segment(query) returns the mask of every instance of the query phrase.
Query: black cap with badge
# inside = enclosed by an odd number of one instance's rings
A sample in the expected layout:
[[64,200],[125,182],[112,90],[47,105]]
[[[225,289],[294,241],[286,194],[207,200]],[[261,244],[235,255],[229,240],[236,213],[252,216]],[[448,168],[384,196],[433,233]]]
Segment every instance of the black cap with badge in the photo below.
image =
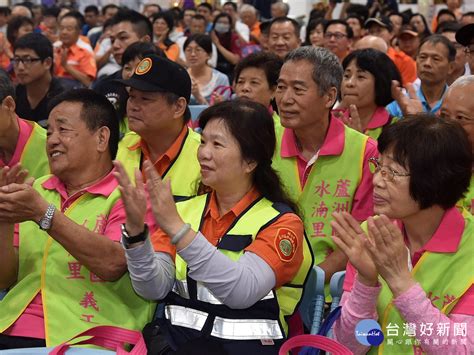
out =
[[175,94],[179,97],[184,97],[189,104],[191,93],[191,80],[189,75],[185,69],[180,65],[165,58],[154,55],[149,55],[140,61],[132,77],[126,80],[121,79],[116,81],[128,86],[141,91],[152,92],[170,92]]

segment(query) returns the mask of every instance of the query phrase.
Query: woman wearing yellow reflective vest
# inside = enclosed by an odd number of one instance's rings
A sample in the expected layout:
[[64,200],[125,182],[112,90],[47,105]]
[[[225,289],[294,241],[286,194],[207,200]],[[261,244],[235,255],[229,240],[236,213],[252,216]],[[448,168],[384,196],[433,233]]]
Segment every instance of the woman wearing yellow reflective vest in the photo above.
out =
[[[409,117],[385,128],[378,140],[380,159],[373,159],[374,171],[374,210],[378,217],[371,217],[360,226],[349,214],[334,214],[335,243],[349,258],[342,300],[342,314],[335,327],[335,336],[356,354],[368,353],[403,354],[472,354],[474,350],[474,308],[471,303],[474,298],[474,269],[472,264],[474,252],[474,218],[466,211],[460,212],[455,205],[468,188],[471,176],[472,157],[471,146],[464,131],[458,123],[426,114]],[[371,336],[379,333],[372,328],[364,330],[361,320],[378,320],[384,338]]]
[[146,162],[147,186],[155,218],[161,228],[149,239],[143,219],[146,207],[146,198],[140,174],[136,175],[137,187],[132,186],[118,163],[118,177],[127,213],[122,240],[125,246],[132,283],[137,293],[148,299],[163,300],[165,312],[159,322],[163,339],[174,350],[189,353],[198,348],[204,353],[235,354],[276,354],[289,333],[286,319],[294,313],[302,296],[303,288],[313,261],[301,219],[295,214],[293,204],[284,194],[277,175],[270,166],[276,142],[272,118],[264,106],[247,100],[237,100],[220,103],[205,110],[200,117],[200,126],[203,130],[202,140],[198,151],[198,158],[201,168],[202,183],[210,188],[210,192],[175,204],[169,188]]
[[375,139],[379,137],[384,127],[393,123],[394,119],[384,107],[389,104],[394,100],[391,93],[391,87],[393,79],[401,84],[401,76],[396,66],[386,54],[374,49],[368,49],[355,50],[347,56],[342,63],[344,71],[343,79],[341,85],[341,102],[338,109],[333,110],[333,114],[337,117],[341,118],[348,126]]

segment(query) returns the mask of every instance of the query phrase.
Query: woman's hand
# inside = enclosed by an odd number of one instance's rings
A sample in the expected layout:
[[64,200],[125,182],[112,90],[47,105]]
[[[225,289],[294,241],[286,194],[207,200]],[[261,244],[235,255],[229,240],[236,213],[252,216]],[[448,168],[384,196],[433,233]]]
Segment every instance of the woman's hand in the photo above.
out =
[[409,289],[415,282],[413,279],[408,267],[408,250],[404,242],[403,236],[398,227],[393,224],[387,216],[382,215],[378,218],[369,217],[367,221],[370,241],[367,244],[367,248],[374,263],[381,276],[387,283],[393,294],[394,298]]
[[143,164],[147,180],[147,188],[150,198],[153,213],[156,221],[160,227],[168,236],[173,237],[182,227],[184,223],[177,211],[171,189],[170,180],[163,181],[151,163],[146,159]]
[[352,104],[350,104],[348,109],[349,111],[349,115],[341,114],[338,115],[336,112],[336,117],[338,117],[349,127],[353,129],[363,133],[363,129],[358,111],[356,105]]
[[15,183],[16,184],[21,184],[25,183],[32,186],[34,179],[33,177],[28,178],[28,170],[22,168],[21,164],[16,164],[12,167],[6,166],[0,169],[0,187]]
[[125,227],[129,235],[135,236],[143,232],[144,228],[146,209],[146,195],[142,175],[138,169],[135,170],[135,176],[136,186],[133,185],[121,163],[118,161],[114,161],[114,165],[117,170],[113,173],[119,184],[119,189],[120,190],[126,213],[126,222]]
[[378,272],[376,266],[372,260],[366,246],[367,240],[367,236],[358,223],[350,214],[346,212],[340,213],[333,213],[334,220],[330,223],[336,233],[332,237],[335,243],[344,253],[348,258],[351,264],[355,267],[358,272],[359,281],[368,286],[374,286],[377,284]]
[[208,104],[206,99],[203,97],[199,89],[199,86],[196,81],[192,78],[191,79],[192,84],[191,91],[191,92],[198,104],[206,105]]
[[212,42],[217,46],[215,47],[220,46],[220,41],[215,31],[213,29],[210,33],[210,35]]

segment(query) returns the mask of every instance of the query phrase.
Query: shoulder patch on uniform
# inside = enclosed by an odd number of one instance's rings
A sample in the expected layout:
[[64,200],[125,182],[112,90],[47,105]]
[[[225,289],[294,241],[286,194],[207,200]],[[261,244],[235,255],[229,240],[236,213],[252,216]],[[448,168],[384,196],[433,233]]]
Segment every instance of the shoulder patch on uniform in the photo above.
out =
[[277,232],[275,239],[275,247],[277,252],[279,256],[282,261],[288,262],[292,260],[296,252],[298,246],[297,243],[297,237],[295,233],[291,230],[287,228],[280,228]]

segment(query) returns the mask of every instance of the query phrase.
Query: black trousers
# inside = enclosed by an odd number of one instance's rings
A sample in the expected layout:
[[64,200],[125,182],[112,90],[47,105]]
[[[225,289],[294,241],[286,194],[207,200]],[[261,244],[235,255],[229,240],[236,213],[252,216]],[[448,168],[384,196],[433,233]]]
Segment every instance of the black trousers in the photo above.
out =
[[11,336],[0,334],[0,350],[12,349],[23,348],[46,347],[45,339],[40,339],[27,337]]

